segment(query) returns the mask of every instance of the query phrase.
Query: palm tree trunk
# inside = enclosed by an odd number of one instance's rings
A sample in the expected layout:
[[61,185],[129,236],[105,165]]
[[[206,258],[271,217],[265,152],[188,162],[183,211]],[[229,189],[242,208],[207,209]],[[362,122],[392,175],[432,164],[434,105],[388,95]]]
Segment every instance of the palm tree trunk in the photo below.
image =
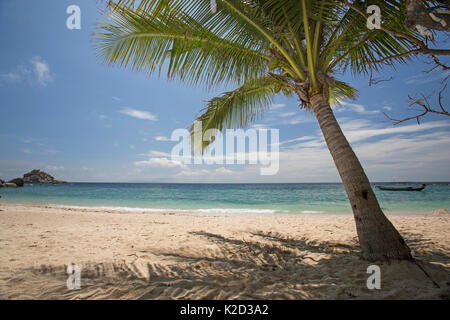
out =
[[353,212],[356,224],[357,233],[362,251],[363,258],[370,261],[379,260],[395,259],[404,260],[412,260],[410,250],[402,237],[392,224],[386,217],[382,211],[368,179],[358,159],[343,133],[326,98],[321,94],[316,94],[310,100],[315,115],[317,119],[326,142],[340,175],[349,199]]

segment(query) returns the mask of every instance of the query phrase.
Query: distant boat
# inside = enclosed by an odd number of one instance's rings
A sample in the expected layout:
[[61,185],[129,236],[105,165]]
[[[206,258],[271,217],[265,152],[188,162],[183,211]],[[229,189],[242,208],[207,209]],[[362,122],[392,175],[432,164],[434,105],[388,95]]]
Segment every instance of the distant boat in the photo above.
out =
[[392,191],[422,191],[426,186],[426,184],[421,184],[420,187],[397,187],[383,186],[379,186],[375,185],[375,187],[381,190]]

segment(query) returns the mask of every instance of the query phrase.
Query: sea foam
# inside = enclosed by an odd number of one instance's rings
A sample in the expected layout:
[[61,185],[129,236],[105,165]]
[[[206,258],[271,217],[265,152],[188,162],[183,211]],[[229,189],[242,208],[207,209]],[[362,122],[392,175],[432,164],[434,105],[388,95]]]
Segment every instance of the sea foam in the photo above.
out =
[[114,212],[121,213],[119,212],[136,213],[198,213],[207,215],[212,214],[230,215],[251,214],[265,214],[286,213],[289,211],[281,211],[269,209],[260,209],[238,208],[212,208],[196,209],[152,208],[129,207],[113,206],[82,206],[58,205],[57,208],[67,209],[86,210],[90,210],[95,212],[99,211]]

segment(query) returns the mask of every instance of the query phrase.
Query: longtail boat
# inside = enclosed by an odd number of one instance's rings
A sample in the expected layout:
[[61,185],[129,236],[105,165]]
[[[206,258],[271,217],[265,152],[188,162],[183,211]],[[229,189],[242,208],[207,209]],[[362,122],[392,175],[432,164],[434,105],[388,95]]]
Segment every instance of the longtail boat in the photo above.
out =
[[385,186],[381,186],[375,185],[375,187],[381,190],[392,191],[422,191],[426,186],[426,184],[421,184],[420,187],[397,187]]

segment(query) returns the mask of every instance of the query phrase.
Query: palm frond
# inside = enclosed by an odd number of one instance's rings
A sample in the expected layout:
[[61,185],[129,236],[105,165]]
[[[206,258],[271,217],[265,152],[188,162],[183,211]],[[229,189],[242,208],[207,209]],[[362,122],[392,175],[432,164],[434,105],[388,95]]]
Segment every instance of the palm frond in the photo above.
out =
[[[392,36],[381,30],[375,29],[370,31],[367,27],[367,20],[362,16],[348,7],[346,18],[351,20],[343,25],[348,26],[351,22],[351,29],[346,31],[344,35],[342,30],[339,36],[341,41],[338,46],[334,47],[332,51],[332,57],[326,66],[328,71],[339,69],[344,72],[349,68],[354,74],[367,73],[370,71],[378,71],[384,66],[381,61],[390,60],[394,63],[405,63],[411,58],[405,54],[414,48],[415,45],[403,39]],[[375,0],[363,1],[353,1],[353,5],[360,8],[364,13],[367,7],[374,4],[380,7],[383,19],[382,24],[389,29],[400,31],[415,37],[420,37],[419,34],[406,29],[404,25],[404,20],[406,16],[406,10],[402,1],[394,0]]]
[[264,61],[270,58],[263,54],[265,44],[257,40],[249,41],[244,45],[233,39],[219,37],[206,27],[200,24],[194,19],[185,14],[155,17],[144,12],[129,11],[131,9],[117,8],[110,15],[111,23],[104,23],[97,34],[99,53],[104,58],[105,62],[112,64],[116,63],[126,66],[130,64],[134,69],[152,72],[156,70],[162,71],[164,65],[167,69],[168,77],[172,79],[177,77],[184,81],[193,84],[203,83],[207,86],[231,82],[236,82],[240,83],[264,75],[267,71],[267,65]]
[[[279,79],[269,75],[259,79],[255,79],[232,91],[224,93],[220,96],[207,101],[207,106],[201,111],[201,115],[195,120],[201,123],[202,132],[195,132],[195,127],[193,124],[190,129],[192,134],[197,133],[201,136],[209,129],[216,129],[220,131],[224,129],[239,128],[244,128],[250,123],[262,117],[265,111],[269,109],[273,96],[280,92],[287,95],[291,93],[291,88]],[[210,142],[203,142],[202,148],[205,148]]]
[[337,106],[341,105],[342,102],[347,99],[352,100],[356,99],[358,94],[358,90],[352,87],[348,84],[344,82],[340,81],[335,81],[329,88],[329,101],[331,106]]

